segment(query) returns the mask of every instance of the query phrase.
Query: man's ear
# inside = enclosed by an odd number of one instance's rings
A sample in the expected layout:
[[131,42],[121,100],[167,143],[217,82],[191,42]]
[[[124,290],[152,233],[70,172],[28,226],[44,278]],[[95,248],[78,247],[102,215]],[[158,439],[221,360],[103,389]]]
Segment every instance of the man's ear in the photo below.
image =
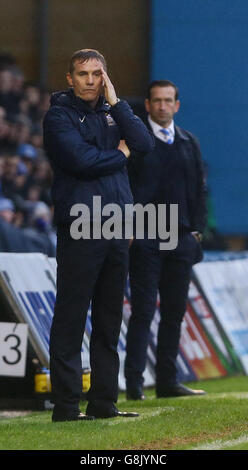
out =
[[73,86],[71,74],[68,72],[66,75],[67,81],[70,87],[71,86],[72,87]]
[[179,110],[180,106],[180,102],[178,99],[176,102],[176,108],[175,112],[176,114]]
[[150,103],[149,99],[146,98],[144,102],[145,108],[148,114],[150,111]]

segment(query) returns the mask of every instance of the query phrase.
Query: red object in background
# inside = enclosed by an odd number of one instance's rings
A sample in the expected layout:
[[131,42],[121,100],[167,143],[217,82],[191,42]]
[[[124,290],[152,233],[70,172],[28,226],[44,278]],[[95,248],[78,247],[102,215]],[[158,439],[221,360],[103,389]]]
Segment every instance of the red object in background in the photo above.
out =
[[228,374],[219,359],[214,349],[208,339],[192,307],[188,303],[181,329],[180,348],[193,370],[198,380],[202,379],[224,377]]

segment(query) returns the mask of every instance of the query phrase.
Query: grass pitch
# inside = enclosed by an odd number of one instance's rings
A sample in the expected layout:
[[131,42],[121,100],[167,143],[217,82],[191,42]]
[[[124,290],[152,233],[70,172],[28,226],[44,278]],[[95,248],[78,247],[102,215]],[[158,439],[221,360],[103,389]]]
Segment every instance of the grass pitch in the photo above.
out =
[[[20,417],[8,418],[0,411],[0,450],[131,450],[223,450],[248,450],[248,376],[239,376],[186,384],[195,388],[202,388],[208,392],[206,396],[160,399],[156,399],[154,390],[146,390],[147,399],[143,402],[139,401],[126,401],[124,392],[119,394],[118,408],[123,411],[127,410],[140,412],[140,416],[136,418],[115,418],[81,422],[51,423],[51,411],[32,412]],[[81,410],[85,411],[86,403],[82,401]]]

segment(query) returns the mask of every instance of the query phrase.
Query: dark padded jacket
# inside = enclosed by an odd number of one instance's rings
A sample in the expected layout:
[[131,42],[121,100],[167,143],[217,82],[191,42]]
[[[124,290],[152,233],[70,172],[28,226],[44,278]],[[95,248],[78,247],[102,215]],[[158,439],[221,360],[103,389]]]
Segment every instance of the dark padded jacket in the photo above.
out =
[[93,196],[101,196],[101,204],[116,203],[123,209],[125,204],[131,204],[133,200],[128,178],[127,167],[127,157],[117,148],[121,139],[125,139],[127,146],[132,150],[139,152],[151,151],[154,146],[154,138],[142,121],[134,114],[127,102],[121,100],[115,105],[111,107],[101,95],[94,110],[85,101],[75,96],[73,90],[66,91],[53,93],[51,97],[51,105],[44,119],[43,125],[44,135],[44,146],[53,170],[52,198],[54,206],[54,218],[55,224],[61,224],[73,222],[70,213],[71,207],[75,204],[81,203],[86,204],[92,215]]

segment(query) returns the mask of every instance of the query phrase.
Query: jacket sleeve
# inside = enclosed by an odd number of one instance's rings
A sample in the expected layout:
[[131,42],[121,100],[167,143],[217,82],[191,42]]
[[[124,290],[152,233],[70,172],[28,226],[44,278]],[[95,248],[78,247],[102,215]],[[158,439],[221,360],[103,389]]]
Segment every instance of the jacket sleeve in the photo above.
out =
[[105,176],[114,173],[123,167],[127,163],[127,159],[123,153],[119,149],[107,150],[101,150],[94,146],[85,142],[82,136],[73,124],[71,120],[63,110],[58,107],[52,107],[46,115],[43,123],[44,137],[44,146],[53,167],[59,167],[65,171],[79,177],[94,177]]
[[150,152],[155,146],[155,141],[153,135],[147,128],[140,118],[135,115],[127,102],[120,100],[117,104],[110,108],[110,113],[113,118],[119,127],[121,134],[122,138],[125,139],[127,145],[129,149],[139,152]]
[[196,164],[197,176],[197,186],[196,203],[196,207],[193,224],[194,229],[202,233],[203,233],[206,226],[207,218],[207,189],[206,180],[203,167],[203,162],[201,154],[200,146],[197,139],[194,137],[192,140],[193,144]]

